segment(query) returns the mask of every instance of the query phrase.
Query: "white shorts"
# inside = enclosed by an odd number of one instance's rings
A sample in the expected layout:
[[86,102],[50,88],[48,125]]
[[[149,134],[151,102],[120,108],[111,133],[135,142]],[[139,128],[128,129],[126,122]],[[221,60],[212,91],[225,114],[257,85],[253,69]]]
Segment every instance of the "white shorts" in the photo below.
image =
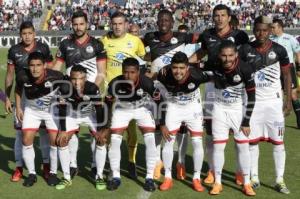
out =
[[210,82],[209,82],[205,84],[205,88],[204,105],[204,118],[207,119],[212,119],[212,114],[215,98],[215,87],[214,83]]
[[155,129],[155,123],[154,118],[151,112],[151,111],[144,107],[134,108],[127,108],[117,107],[113,110],[112,117],[111,126],[111,130],[114,132],[124,131],[128,126],[129,122],[134,119],[141,130],[153,131],[154,133]]
[[176,103],[170,102],[169,101],[167,105],[166,118],[165,122],[168,129],[172,134],[176,134],[180,128],[180,127],[183,121],[191,133],[191,136],[202,136],[203,134],[203,116],[201,100],[196,99],[194,100],[189,103],[182,105]]
[[285,124],[283,112],[283,102],[280,100],[276,100],[270,101],[271,100],[264,102],[256,102],[251,118],[250,123],[251,132],[250,135],[250,142],[257,142],[261,140],[269,141],[270,142],[274,144],[283,144],[283,140],[285,128]]
[[69,133],[74,133],[79,131],[81,125],[87,126],[89,129],[91,134],[93,135],[97,132],[96,127],[97,127],[97,123],[95,114],[91,114],[86,116],[81,116],[79,117],[75,115],[72,115],[66,116],[66,132]]
[[41,110],[33,109],[27,106],[25,106],[24,111],[24,113],[22,125],[22,131],[37,131],[40,127],[41,123],[44,122],[48,133],[57,133],[58,131],[58,127],[57,120],[55,120],[55,116],[53,112]]
[[244,135],[240,130],[241,123],[243,118],[243,107],[240,107],[240,109],[230,109],[223,106],[222,105],[214,104],[214,108],[212,114],[212,128],[213,142],[217,144],[218,143],[226,143],[228,139],[229,135],[229,130],[232,129],[234,134],[234,140],[238,143],[247,143],[249,142],[249,138]]

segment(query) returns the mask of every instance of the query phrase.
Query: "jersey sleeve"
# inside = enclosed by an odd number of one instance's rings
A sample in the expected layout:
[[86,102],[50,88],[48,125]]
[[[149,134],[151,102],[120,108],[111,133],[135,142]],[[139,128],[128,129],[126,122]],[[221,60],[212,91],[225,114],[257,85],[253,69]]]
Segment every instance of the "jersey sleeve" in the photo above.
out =
[[137,38],[137,53],[136,51],[137,56],[141,57],[145,56],[146,53],[144,44],[143,43],[140,38]]
[[[291,41],[292,49],[294,53],[299,53],[300,51],[300,44],[297,39],[293,36],[291,36]],[[292,61],[294,60],[289,60]]]
[[66,58],[66,53],[65,42],[62,42],[59,47],[56,54],[56,59],[62,62],[64,62]]
[[51,63],[53,61],[53,57],[51,53],[50,49],[48,45],[45,45],[45,59],[47,63]]
[[201,43],[201,49],[206,51],[207,49],[207,45],[205,41],[205,32],[203,32],[203,33],[199,35],[197,42],[197,43]]
[[239,46],[245,44],[249,42],[249,38],[248,34],[243,31],[241,31],[237,34],[236,39],[236,44],[239,48]]
[[21,89],[22,91],[23,85],[26,81],[28,77],[27,76],[23,70],[21,70],[21,71],[17,73],[16,78],[16,90],[20,91]]
[[11,47],[8,52],[7,59],[7,65],[10,66],[14,66],[15,65],[14,60],[15,60],[14,55],[15,54],[11,51],[13,51]]
[[96,41],[96,60],[98,61],[105,60],[107,59],[107,55],[105,50],[104,47],[103,43],[101,41],[97,40]]
[[285,48],[281,46],[278,47],[278,51],[277,53],[279,57],[279,61],[281,68],[288,67],[290,66],[290,62],[287,52]]
[[143,43],[145,47],[149,46],[149,42],[151,39],[150,34],[152,33],[146,33],[143,40]]

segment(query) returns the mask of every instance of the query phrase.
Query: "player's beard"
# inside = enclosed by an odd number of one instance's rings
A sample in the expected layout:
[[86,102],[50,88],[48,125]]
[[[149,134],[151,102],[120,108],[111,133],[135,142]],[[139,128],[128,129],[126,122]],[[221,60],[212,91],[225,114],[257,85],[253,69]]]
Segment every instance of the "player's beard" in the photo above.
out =
[[83,37],[86,33],[86,29],[85,31],[79,30],[75,32],[76,37],[79,38]]

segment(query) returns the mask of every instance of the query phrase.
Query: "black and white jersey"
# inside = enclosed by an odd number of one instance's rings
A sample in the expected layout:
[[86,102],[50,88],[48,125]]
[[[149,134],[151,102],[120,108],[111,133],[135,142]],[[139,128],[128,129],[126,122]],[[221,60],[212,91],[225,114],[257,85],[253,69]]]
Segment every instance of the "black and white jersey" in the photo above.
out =
[[173,36],[167,41],[161,41],[160,38],[160,33],[158,32],[150,32],[145,35],[144,39],[144,43],[147,48],[147,45],[150,49],[151,58],[152,72],[157,72],[162,68],[165,66],[169,65],[173,56],[176,52],[182,51],[183,52],[185,48],[185,45],[191,43],[195,43],[197,39],[197,36],[193,34],[182,33],[178,32],[173,32]]
[[211,28],[211,29],[206,30],[201,34],[200,35],[198,40],[201,44],[201,49],[207,52],[208,58],[208,62],[213,62],[218,59],[219,48],[223,40],[230,40],[234,42],[239,49],[239,45],[245,44],[249,42],[249,38],[247,34],[243,31],[239,30],[234,30],[230,29],[230,31],[222,36],[218,35],[215,28]]
[[97,76],[97,61],[106,59],[106,53],[103,46],[102,42],[91,36],[88,37],[83,43],[79,43],[73,35],[70,35],[62,41],[60,45],[56,56],[59,61],[65,62],[67,70],[66,71],[67,75],[71,75],[70,74],[71,69],[74,64],[79,64],[86,68],[88,73],[87,78],[89,81],[94,82]]
[[199,86],[202,82],[203,83],[207,82],[211,80],[211,76],[208,73],[204,72],[200,69],[192,67],[189,67],[188,73],[185,78],[182,82],[178,82],[173,76],[171,67],[170,65],[160,70],[157,79],[167,90],[166,96],[163,97],[169,101],[173,101],[180,104],[185,104],[195,99],[200,99],[200,95]]
[[32,77],[29,70],[22,70],[17,74],[16,81],[16,91],[20,91],[24,90],[25,98],[25,106],[28,106],[34,109],[43,110],[48,110],[50,107],[51,103],[55,102],[55,100],[58,88],[64,77],[62,73],[60,72],[49,69],[46,69],[45,72],[44,76],[42,80],[38,82]]
[[49,47],[45,44],[39,41],[35,41],[35,43],[33,47],[28,52],[24,47],[24,46],[22,42],[15,45],[10,48],[8,52],[8,56],[7,61],[8,67],[14,67],[15,69],[15,73],[17,74],[20,70],[24,69],[28,69],[28,57],[30,53],[35,52],[39,52],[43,54],[45,58],[46,62],[51,63],[53,60]]
[[282,99],[281,84],[280,80],[281,72],[281,68],[290,66],[290,63],[287,52],[284,47],[274,42],[270,41],[266,48],[261,51],[257,48],[258,44],[255,41],[248,44],[246,44],[241,47],[239,52],[241,59],[251,65],[254,69],[255,73],[256,95],[256,100],[261,101],[273,99]]

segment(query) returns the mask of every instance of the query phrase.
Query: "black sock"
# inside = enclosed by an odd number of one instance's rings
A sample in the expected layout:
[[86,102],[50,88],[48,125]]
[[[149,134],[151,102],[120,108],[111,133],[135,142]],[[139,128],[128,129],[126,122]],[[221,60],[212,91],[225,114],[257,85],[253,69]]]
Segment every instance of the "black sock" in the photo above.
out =
[[294,111],[296,116],[297,126],[300,127],[300,100],[298,99],[296,100],[292,100],[292,103]]

